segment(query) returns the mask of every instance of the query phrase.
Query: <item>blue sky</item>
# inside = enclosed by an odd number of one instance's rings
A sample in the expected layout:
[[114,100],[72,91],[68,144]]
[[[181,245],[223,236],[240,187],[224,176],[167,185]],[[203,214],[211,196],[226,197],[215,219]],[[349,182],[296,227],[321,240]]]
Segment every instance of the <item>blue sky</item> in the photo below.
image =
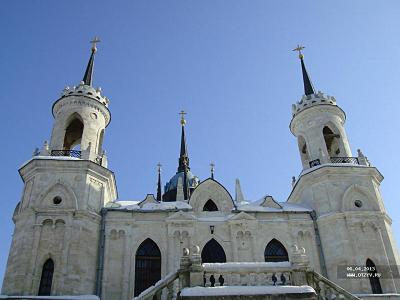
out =
[[75,85],[81,80],[90,52],[89,40],[96,34],[101,38],[96,59],[94,85],[102,87],[105,95],[111,99],[112,121],[105,134],[105,148],[108,154],[109,166],[116,174],[120,199],[143,199],[147,193],[156,193],[156,163],[163,163],[163,183],[176,172],[180,135],[178,112],[182,109],[187,111],[187,138],[192,171],[202,179],[208,178],[210,160],[216,163],[216,177],[233,195],[235,178],[240,178],[246,199],[257,200],[267,193],[284,202],[291,191],[291,177],[300,174],[301,165],[296,142],[288,127],[291,117],[291,104],[300,99],[303,92],[300,66],[296,54],[291,51],[298,43],[304,44],[306,65],[316,88],[335,97],[347,115],[346,129],[354,154],[359,147],[385,177],[381,189],[393,226],[396,239],[400,241],[400,221],[398,195],[399,146],[398,131],[400,68],[400,1],[93,1],[43,1],[0,1],[0,55],[2,122],[0,133],[3,158],[1,175],[2,191],[0,218],[0,283],[3,278],[13,228],[12,213],[21,196],[23,186],[17,170],[51,134],[52,124],[51,106],[66,85]]

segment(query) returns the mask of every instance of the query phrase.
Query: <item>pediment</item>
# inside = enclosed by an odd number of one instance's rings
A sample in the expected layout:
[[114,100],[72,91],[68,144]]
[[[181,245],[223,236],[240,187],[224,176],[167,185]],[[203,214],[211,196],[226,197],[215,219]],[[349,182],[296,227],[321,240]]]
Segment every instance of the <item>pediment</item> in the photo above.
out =
[[260,204],[260,206],[272,208],[281,209],[283,208],[280,204],[273,199],[273,197],[268,195],[269,196],[265,196],[263,200]]
[[157,204],[159,203],[155,198],[153,194],[147,194],[145,199],[138,204],[141,209],[145,204]]
[[186,212],[182,211],[179,211],[170,216],[165,220],[170,221],[193,221],[197,219],[192,215]]
[[231,220],[229,221],[240,220],[250,220],[254,221],[252,220],[257,220],[256,218],[245,212],[240,212],[239,214],[235,215],[229,219]]

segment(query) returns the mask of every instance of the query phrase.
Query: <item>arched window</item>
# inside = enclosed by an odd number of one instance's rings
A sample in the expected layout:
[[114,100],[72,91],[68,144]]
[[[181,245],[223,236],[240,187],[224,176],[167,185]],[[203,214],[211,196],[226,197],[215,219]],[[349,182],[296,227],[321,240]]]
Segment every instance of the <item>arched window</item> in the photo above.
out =
[[338,138],[339,140],[340,136],[339,134],[335,134],[328,126],[325,126],[323,129],[323,134],[328,153],[330,157],[334,157],[340,155],[339,143]]
[[276,262],[289,261],[288,254],[285,248],[278,240],[274,239],[272,239],[267,245],[264,254],[266,263],[267,262]]
[[104,129],[102,129],[99,136],[98,147],[97,151],[98,155],[101,155],[102,153],[102,147],[104,135]]
[[213,202],[210,198],[205,204],[203,208],[203,211],[218,211],[218,208],[214,201]]
[[40,296],[47,296],[51,295],[51,290],[53,277],[54,269],[54,264],[53,260],[51,258],[47,259],[43,266],[42,271],[41,277],[38,294]]
[[300,153],[301,158],[303,165],[307,165],[310,159],[309,158],[307,146],[306,142],[303,136],[299,136],[298,141],[298,145]]
[[369,275],[369,279],[371,287],[372,293],[375,294],[383,294],[380,282],[379,277],[377,277],[377,272],[376,267],[372,260],[368,259],[366,261],[366,266],[368,270]]
[[208,242],[207,242],[203,249],[201,253],[202,263],[225,263],[226,261],[226,256],[224,251],[222,247],[215,239],[212,239]]
[[78,150],[77,147],[80,146],[81,140],[83,133],[84,126],[82,120],[78,114],[74,114],[71,118],[71,120],[66,128],[66,130],[64,140],[64,149],[67,150],[75,149]]
[[135,279],[134,296],[138,296],[141,292],[145,290],[154,284],[161,279],[161,253],[157,245],[154,241],[150,239],[146,239],[139,247],[136,253],[135,262]]

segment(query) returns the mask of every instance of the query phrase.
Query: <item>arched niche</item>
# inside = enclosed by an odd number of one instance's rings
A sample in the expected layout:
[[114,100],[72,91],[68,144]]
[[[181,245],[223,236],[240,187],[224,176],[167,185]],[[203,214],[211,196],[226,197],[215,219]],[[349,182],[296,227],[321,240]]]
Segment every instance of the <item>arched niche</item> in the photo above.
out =
[[383,293],[379,278],[377,275],[378,275],[378,271],[376,267],[376,266],[372,260],[368,258],[366,261],[366,263],[367,271],[369,275],[369,279],[371,287],[372,293],[375,294],[381,294]]
[[73,113],[68,119],[67,124],[65,128],[65,133],[63,145],[63,149],[68,150],[73,150],[71,149],[80,150],[80,146],[83,134],[84,129],[84,125],[83,121],[81,117],[78,113]]
[[214,201],[213,202],[210,198],[204,205],[203,207],[203,211],[213,212],[214,211],[218,211],[218,208]]

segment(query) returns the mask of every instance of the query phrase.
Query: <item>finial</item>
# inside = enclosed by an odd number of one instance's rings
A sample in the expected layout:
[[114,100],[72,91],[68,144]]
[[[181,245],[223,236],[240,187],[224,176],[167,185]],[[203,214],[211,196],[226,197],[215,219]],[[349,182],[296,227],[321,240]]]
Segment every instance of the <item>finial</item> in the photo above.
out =
[[211,178],[214,179],[215,164],[212,162],[210,164]]
[[182,110],[179,114],[181,115],[181,119],[180,122],[182,126],[185,126],[186,123],[185,116],[187,114],[186,112]]
[[157,196],[156,200],[159,202],[163,201],[162,200],[162,191],[161,184],[162,186],[161,181],[161,167],[162,167],[161,163],[158,163],[157,166],[158,177],[157,186]]
[[296,48],[291,51],[298,51],[299,54],[298,55],[299,59],[303,59],[304,57],[301,51],[306,47],[303,46],[298,44]]
[[163,164],[159,163],[157,165],[157,171],[159,175],[161,173],[161,169],[162,165]]
[[92,41],[89,42],[92,44],[92,51],[94,52],[98,51],[97,50],[96,44],[100,42],[101,42],[99,38],[95,36]]

